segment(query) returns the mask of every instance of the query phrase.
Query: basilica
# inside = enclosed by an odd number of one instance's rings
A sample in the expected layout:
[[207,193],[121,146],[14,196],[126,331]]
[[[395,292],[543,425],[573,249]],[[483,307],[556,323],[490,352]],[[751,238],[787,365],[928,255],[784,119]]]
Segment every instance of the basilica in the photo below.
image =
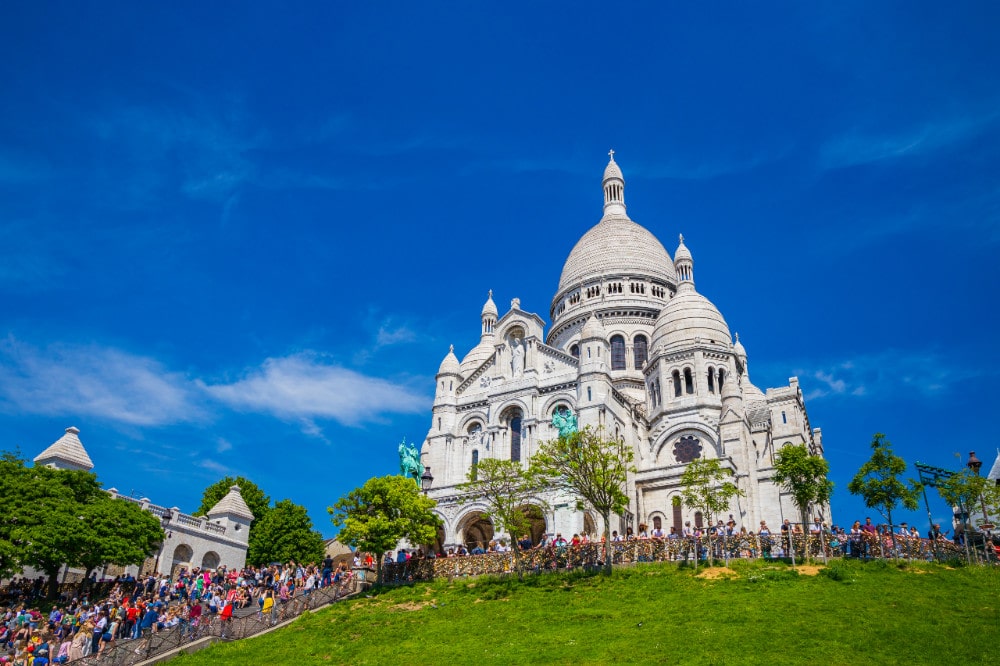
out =
[[[633,448],[635,472],[628,477],[629,510],[612,519],[611,529],[623,532],[642,524],[665,533],[709,520],[677,502],[684,466],[699,458],[718,458],[742,491],[727,512],[739,526],[755,531],[763,519],[774,529],[786,516],[794,520],[798,514],[792,499],[773,482],[775,451],[787,444],[806,444],[813,454],[823,455],[820,428],[811,428],[798,379],[765,391],[752,384],[747,352],[715,305],[696,289],[694,256],[681,238],[673,258],[652,233],[630,219],[626,211],[624,177],[612,154],[603,176],[603,217],[580,238],[566,260],[549,311],[551,325],[513,299],[502,317],[490,293],[480,315],[481,341],[459,360],[452,347],[438,369],[431,426],[421,449],[425,486],[442,520],[438,547],[502,538],[482,516],[483,506],[456,488],[485,457],[509,459],[526,465],[542,443],[558,436],[557,426],[575,418],[578,427],[592,426]],[[575,498],[553,493],[524,508],[533,519],[532,538],[536,541],[544,534],[599,534],[605,528],[597,513],[579,508]],[[814,513],[829,521],[829,506],[813,507]]]

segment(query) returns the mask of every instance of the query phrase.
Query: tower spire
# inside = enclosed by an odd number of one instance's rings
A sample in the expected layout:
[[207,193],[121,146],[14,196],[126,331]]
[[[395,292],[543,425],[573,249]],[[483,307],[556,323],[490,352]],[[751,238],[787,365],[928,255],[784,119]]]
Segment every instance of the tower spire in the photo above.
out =
[[615,215],[625,215],[624,190],[624,179],[621,171],[614,159],[614,150],[609,150],[609,162],[604,172],[603,180],[604,202],[604,216]]

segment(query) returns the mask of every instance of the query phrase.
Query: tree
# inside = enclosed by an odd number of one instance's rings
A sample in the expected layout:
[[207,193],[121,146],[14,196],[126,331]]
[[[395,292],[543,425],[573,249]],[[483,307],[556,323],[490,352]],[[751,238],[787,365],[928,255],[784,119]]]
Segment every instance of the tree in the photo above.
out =
[[482,500],[488,507],[482,514],[497,528],[510,536],[518,578],[523,581],[523,567],[518,538],[530,530],[530,521],[525,509],[530,501],[539,502],[536,495],[547,486],[546,479],[531,468],[524,470],[519,462],[489,458],[479,462],[477,467],[469,471],[466,482],[458,486],[460,490],[469,494],[458,501],[463,502]]
[[435,501],[423,495],[413,479],[395,475],[370,478],[363,486],[352,491],[340,499],[328,510],[334,525],[341,528],[338,538],[342,543],[375,554],[377,564],[377,584],[382,583],[383,554],[397,545],[400,540],[406,539],[412,543],[429,543],[435,538],[440,521],[431,509],[436,505]]
[[86,506],[105,496],[93,472],[58,470],[43,466],[33,466],[20,475],[19,489],[21,502],[11,534],[14,544],[20,551],[20,564],[31,566],[45,573],[48,581],[48,594],[51,599],[58,594],[58,572],[63,565],[75,566],[79,564],[86,541]]
[[0,455],[0,579],[6,579],[18,573],[22,568],[20,562],[22,554],[19,544],[15,543],[13,532],[17,525],[17,520],[23,500],[22,491],[28,472],[25,461],[18,452],[5,452]]
[[918,501],[922,486],[918,481],[910,479],[905,483],[898,478],[906,469],[906,463],[902,458],[894,455],[890,443],[882,433],[875,433],[871,444],[872,456],[859,470],[848,485],[848,489],[851,494],[862,496],[867,507],[876,509],[887,519],[891,534],[893,525],[892,512],[900,504],[910,511],[918,509]]
[[610,545],[610,522],[612,514],[621,514],[630,502],[625,488],[628,473],[635,471],[631,464],[633,459],[633,451],[622,442],[614,439],[606,439],[602,429],[595,430],[588,426],[583,429],[545,443],[531,460],[539,474],[547,478],[557,487],[580,496],[582,500],[578,502],[578,509],[583,510],[585,501],[602,516],[604,523],[605,559],[605,572],[610,573],[612,569],[612,553]]
[[322,560],[325,548],[322,536],[314,528],[305,508],[286,499],[276,503],[264,516],[260,521],[255,521],[256,528],[250,534],[248,557],[250,563],[258,565],[274,562],[287,562],[291,560],[301,563],[318,562]]
[[681,479],[682,490],[681,497],[684,504],[701,511],[706,517],[709,527],[709,558],[711,563],[713,556],[712,533],[713,517],[729,508],[732,499],[743,494],[736,485],[727,479],[731,476],[731,471],[723,468],[717,458],[699,458],[689,463],[685,469]]
[[131,502],[103,493],[83,507],[80,518],[78,553],[76,564],[85,568],[85,580],[94,569],[106,564],[114,564],[124,566],[142,564],[164,541],[164,532],[159,520],[154,515]]
[[833,483],[827,479],[830,464],[820,456],[810,454],[805,444],[793,445],[789,444],[782,447],[775,456],[775,482],[791,495],[794,502],[799,511],[804,533],[808,532],[807,524],[810,505],[827,503],[832,495]]
[[953,507],[958,507],[964,517],[963,525],[964,539],[967,556],[971,560],[971,555],[969,549],[969,543],[972,531],[972,524],[976,521],[975,517],[983,512],[987,514],[986,518],[980,518],[978,522],[982,522],[995,512],[999,493],[997,487],[993,481],[978,475],[968,469],[964,469],[946,478],[938,481],[937,488],[941,497]]

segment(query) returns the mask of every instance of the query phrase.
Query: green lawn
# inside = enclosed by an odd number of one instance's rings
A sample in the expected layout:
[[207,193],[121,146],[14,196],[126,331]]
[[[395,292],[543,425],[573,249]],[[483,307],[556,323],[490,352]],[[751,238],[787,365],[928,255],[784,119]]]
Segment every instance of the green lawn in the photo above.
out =
[[178,666],[231,666],[321,663],[344,664],[604,664],[627,663],[670,664],[997,664],[1000,641],[1000,569],[844,562],[816,575],[801,575],[782,565],[735,563],[730,577],[695,578],[692,569],[654,563],[617,571],[612,575],[556,574],[531,577],[525,581],[484,579],[414,585],[347,602],[304,616],[290,626],[260,637],[212,647],[193,656],[183,656]]

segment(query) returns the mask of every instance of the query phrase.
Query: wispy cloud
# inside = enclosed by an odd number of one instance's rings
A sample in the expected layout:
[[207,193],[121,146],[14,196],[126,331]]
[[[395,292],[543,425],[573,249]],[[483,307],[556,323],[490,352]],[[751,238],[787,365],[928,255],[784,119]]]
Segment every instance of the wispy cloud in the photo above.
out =
[[1000,115],[995,112],[980,116],[967,116],[934,122],[895,132],[869,132],[861,130],[853,130],[832,138],[821,146],[819,158],[821,167],[827,169],[835,169],[926,154],[939,150],[974,137],[995,122]]
[[877,399],[896,398],[905,393],[927,397],[942,396],[963,380],[984,374],[983,369],[967,367],[934,351],[912,351],[887,350],[880,352],[860,355],[850,359],[816,364],[801,364],[794,372],[799,376],[807,401],[831,397]]
[[181,373],[171,372],[154,359],[98,346],[53,345],[45,348],[36,348],[9,337],[0,343],[0,411],[48,415],[75,415],[100,418],[132,425],[151,426],[203,420],[206,414],[189,379]]
[[401,326],[392,326],[391,322],[387,321],[380,326],[376,338],[376,343],[377,347],[381,347],[410,342],[416,339],[416,333],[405,325]]
[[204,385],[204,390],[221,402],[236,410],[264,412],[285,419],[311,422],[315,419],[330,419],[349,426],[377,420],[385,415],[395,413],[417,413],[429,408],[429,399],[404,385],[379,378],[367,376],[334,364],[317,354],[308,352],[286,357],[267,359],[260,367],[249,372],[241,379],[231,383]]

